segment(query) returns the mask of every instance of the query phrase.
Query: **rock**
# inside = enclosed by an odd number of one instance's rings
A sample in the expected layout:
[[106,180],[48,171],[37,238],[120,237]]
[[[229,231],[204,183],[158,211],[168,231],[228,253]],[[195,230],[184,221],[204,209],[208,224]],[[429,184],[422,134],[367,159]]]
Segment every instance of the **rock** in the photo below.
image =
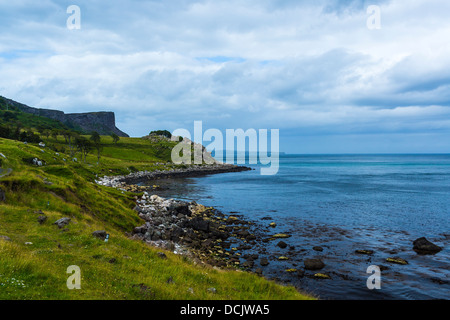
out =
[[316,273],[315,275],[314,273],[314,278],[321,279],[331,279],[331,277],[329,275],[321,273]]
[[384,271],[389,270],[389,267],[387,266],[381,265],[379,266],[380,270],[380,271]]
[[97,230],[99,231],[94,231],[92,234],[93,236],[102,240],[105,240],[107,236],[107,235],[106,231],[102,230]]
[[158,252],[158,256],[162,259],[167,259],[167,258],[166,254],[162,252]]
[[269,265],[269,262],[267,258],[261,258],[260,260],[260,264],[261,266],[265,266]]
[[387,258],[386,261],[389,262],[397,264],[406,265],[409,263],[405,260],[401,258],[397,257],[392,257],[394,258]]
[[318,259],[307,259],[304,261],[305,269],[308,270],[319,270],[325,267],[325,265],[322,260]]
[[47,219],[47,216],[43,215],[39,215],[41,216],[38,216],[37,221],[41,224],[45,223]]
[[257,239],[255,235],[253,234],[249,234],[246,238],[246,240],[251,241],[252,240],[256,240]]
[[435,277],[429,279],[431,280],[431,281],[438,284],[442,285],[445,284],[449,284],[449,281]]
[[245,261],[242,265],[243,267],[248,268],[252,268],[254,264],[253,260],[249,260]]
[[287,247],[287,245],[284,241],[280,241],[277,245],[279,247],[283,249]]
[[289,260],[289,258],[284,256],[280,256],[279,258],[278,256],[278,260],[283,261]]
[[65,218],[62,218],[58,220],[53,224],[57,225],[60,228],[62,228],[70,223],[71,219],[67,217],[63,217]]
[[314,247],[313,248],[314,251],[322,252],[324,249],[323,248],[319,246],[316,246]]
[[208,232],[210,226],[209,221],[205,220],[204,220],[200,217],[194,217],[190,222],[190,226],[194,229],[200,231]]
[[424,237],[421,238],[417,239],[413,242],[414,247],[413,248],[414,252],[415,251],[419,254],[425,255],[430,254],[435,254],[441,251],[443,249],[429,241]]
[[7,236],[0,236],[0,240],[7,241],[12,241],[11,238],[10,238]]
[[297,271],[297,275],[299,278],[303,278],[305,274],[305,270],[304,269],[300,269]]
[[281,238],[287,238],[291,237],[291,235],[280,233],[281,234],[276,234],[271,237],[278,239]]
[[207,291],[213,294],[216,294],[217,293],[217,289],[212,287],[213,288],[208,288]]
[[147,230],[145,227],[141,226],[142,227],[136,227],[133,229],[133,233],[136,234],[145,234]]
[[275,222],[273,222],[269,224],[269,227],[275,228],[277,225]]
[[43,162],[37,158],[34,158],[32,161],[33,164],[37,166],[43,166]]
[[356,250],[355,253],[358,254],[371,255],[375,252],[372,250]]

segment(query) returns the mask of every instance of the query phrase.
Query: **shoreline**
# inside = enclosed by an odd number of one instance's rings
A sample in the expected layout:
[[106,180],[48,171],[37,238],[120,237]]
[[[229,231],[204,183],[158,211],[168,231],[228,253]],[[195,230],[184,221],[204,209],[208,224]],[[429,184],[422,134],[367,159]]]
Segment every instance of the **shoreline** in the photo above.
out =
[[[185,169],[177,169],[169,171],[139,172],[125,176],[105,177],[96,182],[102,185],[116,188],[120,190],[144,194],[140,197],[135,197],[136,206],[134,210],[143,221],[142,225],[134,228],[128,235],[131,239],[143,241],[156,248],[160,248],[191,258],[194,262],[225,270],[239,270],[252,273],[271,281],[275,281],[283,285],[289,284],[277,277],[269,277],[264,275],[263,268],[270,264],[268,259],[254,250],[269,241],[282,240],[291,236],[281,233],[274,233],[271,237],[264,233],[264,228],[274,229],[268,223],[265,227],[258,222],[249,220],[242,215],[237,213],[225,214],[214,207],[207,207],[194,201],[186,201],[163,198],[156,194],[159,187],[155,186],[136,186],[137,182],[163,179],[193,177],[214,174],[255,170],[247,167],[224,164],[205,166],[196,166]],[[303,293],[300,288],[296,288],[299,292]]]
[[[213,164],[211,165],[191,165],[184,168],[179,168],[167,170],[143,171],[127,174],[129,175],[107,176],[102,177],[95,181],[97,184],[120,189],[121,188],[127,191],[131,189],[138,189],[132,191],[144,191],[149,188],[141,188],[136,186],[137,183],[144,181],[159,180],[164,179],[194,177],[202,176],[214,174],[249,171],[254,169],[248,167],[229,164]],[[136,187],[138,188],[129,188],[132,186]]]

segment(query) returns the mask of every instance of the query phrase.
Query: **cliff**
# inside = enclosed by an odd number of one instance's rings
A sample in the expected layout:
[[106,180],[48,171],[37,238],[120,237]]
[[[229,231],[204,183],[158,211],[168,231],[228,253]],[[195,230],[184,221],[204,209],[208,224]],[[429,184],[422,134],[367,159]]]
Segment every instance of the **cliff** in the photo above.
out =
[[79,128],[87,133],[95,131],[102,135],[109,135],[114,133],[121,137],[129,137],[128,135],[116,127],[115,120],[115,114],[112,112],[101,112],[79,113],[73,113],[67,114],[62,111],[55,110],[34,108],[0,96],[4,103],[13,109],[38,116],[40,116],[56,120],[70,127]]

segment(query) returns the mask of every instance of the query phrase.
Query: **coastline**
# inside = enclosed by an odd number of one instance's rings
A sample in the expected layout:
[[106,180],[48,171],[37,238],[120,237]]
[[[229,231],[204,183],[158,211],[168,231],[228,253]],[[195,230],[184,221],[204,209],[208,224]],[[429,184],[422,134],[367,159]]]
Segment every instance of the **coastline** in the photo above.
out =
[[[141,197],[135,196],[136,206],[134,210],[143,221],[142,225],[134,228],[128,236],[133,239],[146,242],[150,245],[188,257],[197,264],[203,264],[216,268],[249,272],[284,285],[288,283],[276,277],[266,277],[262,269],[271,263],[266,258],[259,254],[254,250],[270,241],[281,240],[291,237],[287,234],[278,233],[268,236],[266,231],[275,229],[271,224],[262,225],[258,222],[247,220],[244,216],[237,213],[225,214],[213,207],[207,207],[194,201],[185,201],[163,198],[156,194],[157,186],[139,186],[135,184],[142,181],[199,176],[213,174],[254,170],[247,167],[224,164],[207,165],[195,166],[185,169],[177,169],[169,171],[138,172],[125,176],[104,177],[96,182],[102,185],[136,193],[142,193]],[[303,272],[299,269],[298,276],[303,276]],[[291,269],[287,272],[293,273]]]
[[[136,229],[129,236],[154,246],[190,256],[193,261],[221,268],[232,268],[254,273],[279,283],[292,285],[301,292],[306,290],[313,296],[330,299],[324,292],[337,285],[345,285],[349,291],[355,290],[366,299],[393,299],[397,297],[389,291],[376,292],[366,289],[366,270],[368,265],[378,265],[384,279],[393,279],[400,284],[404,277],[412,273],[404,266],[410,264],[414,266],[423,258],[414,248],[413,238],[406,236],[400,241],[393,242],[386,246],[382,244],[363,242],[349,229],[304,222],[297,225],[287,225],[273,216],[258,216],[257,220],[235,211],[222,212],[216,209],[214,203],[204,203],[213,207],[206,207],[193,201],[189,202],[162,198],[166,190],[155,188],[151,180],[144,186],[126,185],[123,180],[119,188],[138,193],[144,192],[144,196],[136,197],[136,210],[145,223]],[[212,173],[213,169],[199,172],[192,170],[186,171],[181,170],[171,176],[168,172],[149,175],[155,180],[175,177],[189,177],[191,171],[195,175]],[[436,276],[424,280],[443,285],[448,284],[445,278]],[[417,238],[414,242],[426,242],[425,246],[433,246],[424,238]],[[333,293],[331,299],[342,299],[339,295]],[[132,178],[147,176],[141,173]],[[302,241],[297,243],[298,237],[302,237]],[[139,180],[127,180],[135,183]]]
[[97,184],[120,189],[121,188],[127,191],[131,191],[130,189],[136,189],[132,191],[143,191],[149,188],[142,188],[136,187],[137,183],[147,180],[147,181],[164,179],[192,177],[214,174],[225,173],[249,171],[254,170],[248,167],[222,163],[218,163],[210,165],[191,165],[184,168],[178,168],[166,170],[142,171],[131,173],[127,175],[109,176],[102,177],[95,181]]

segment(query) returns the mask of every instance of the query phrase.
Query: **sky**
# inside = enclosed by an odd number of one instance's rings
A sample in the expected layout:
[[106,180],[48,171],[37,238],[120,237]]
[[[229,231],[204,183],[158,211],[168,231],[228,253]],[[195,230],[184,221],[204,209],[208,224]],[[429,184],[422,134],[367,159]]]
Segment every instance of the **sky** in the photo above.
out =
[[[0,0],[0,95],[34,107],[62,110],[66,113],[100,111],[114,111],[116,116],[117,127],[134,137],[141,137],[154,130],[185,128],[193,133],[194,121],[202,121],[205,129],[280,129],[280,152],[297,153],[450,153],[450,1],[434,0],[320,0],[310,1],[288,0],[192,0],[149,1],[77,0],[64,1],[48,0]],[[67,28],[73,12],[66,9],[73,4],[80,8],[80,29]],[[367,8],[374,5],[379,8],[379,29],[368,28],[368,23],[374,16]]]

